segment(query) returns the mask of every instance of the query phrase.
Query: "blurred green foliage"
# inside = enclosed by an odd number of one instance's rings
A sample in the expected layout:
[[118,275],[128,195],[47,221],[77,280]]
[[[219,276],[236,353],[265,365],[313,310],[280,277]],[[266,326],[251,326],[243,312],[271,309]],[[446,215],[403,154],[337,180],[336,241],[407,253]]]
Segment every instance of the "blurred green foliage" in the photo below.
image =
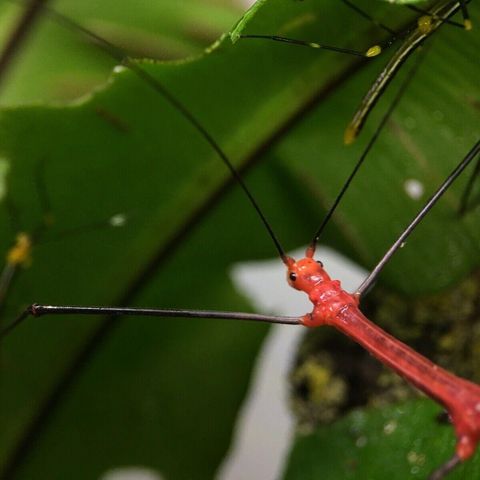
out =
[[[110,59],[84,38],[41,19],[28,48],[19,57],[0,112],[0,156],[8,166],[7,189],[22,229],[33,231],[43,215],[34,182],[40,163],[56,221],[34,250],[31,268],[18,274],[2,311],[2,323],[10,320],[28,303],[105,304],[230,309],[248,309],[245,300],[232,287],[227,271],[233,262],[274,255],[272,245],[251,209],[214,153],[190,124],[159,95],[124,68],[104,79],[114,66]],[[212,478],[228,447],[236,414],[244,396],[256,355],[267,328],[230,322],[135,319],[94,319],[59,317],[27,322],[6,340],[1,348],[0,433],[0,466],[9,466],[12,478],[95,478],[111,466],[144,464],[163,472],[168,479]],[[171,62],[139,62],[191,110],[219,142],[240,170],[248,170],[246,180],[287,249],[307,242],[389,103],[395,85],[382,99],[358,144],[348,149],[341,144],[343,129],[389,53],[367,64],[346,56],[269,42],[240,40],[233,45],[228,35],[206,53]],[[435,38],[424,65],[323,239],[366,266],[372,266],[436,186],[468,150],[479,135],[477,33],[444,27]],[[238,9],[223,2],[190,2],[102,2],[102,7],[88,2],[58,2],[55,7],[139,55],[169,58],[200,51],[203,39],[212,40],[239,16]],[[448,287],[479,266],[478,208],[460,220],[455,212],[466,177],[456,185],[385,271],[382,282],[411,296]],[[385,36],[336,0],[267,0],[241,25],[248,33],[274,33],[364,50]],[[124,229],[88,229],[73,236],[61,233],[104,220],[119,211],[130,218]],[[410,445],[384,442],[385,454],[362,459],[376,472],[390,466],[392,455]],[[381,5],[375,14],[399,29],[412,15],[399,7]],[[6,209],[1,210],[1,250],[6,252],[14,236]],[[413,178],[424,184],[425,196],[416,200],[405,194],[405,181]],[[437,443],[425,441],[425,453],[445,458]],[[336,456],[327,455],[338,478],[344,478]],[[11,7],[3,5],[1,24],[12,19]],[[407,430],[419,422],[414,415],[401,419]],[[320,436],[327,445],[333,432]],[[417,434],[429,436],[427,426]]]

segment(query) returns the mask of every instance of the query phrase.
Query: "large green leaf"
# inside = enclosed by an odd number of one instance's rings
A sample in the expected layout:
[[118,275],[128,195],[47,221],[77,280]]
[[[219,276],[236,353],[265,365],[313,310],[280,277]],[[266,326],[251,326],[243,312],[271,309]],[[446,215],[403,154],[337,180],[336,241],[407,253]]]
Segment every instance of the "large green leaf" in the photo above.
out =
[[[247,308],[229,282],[227,271],[232,262],[274,254],[269,239],[239,189],[232,189],[227,171],[187,120],[125,68],[114,74],[106,85],[68,106],[5,107],[0,116],[0,154],[9,165],[8,188],[24,229],[31,231],[41,218],[34,173],[40,161],[57,221],[34,252],[31,269],[19,272],[2,315],[7,321],[31,301],[84,304],[96,303],[231,309]],[[18,477],[91,478],[117,464],[147,464],[173,478],[211,478],[228,445],[233,420],[246,388],[253,359],[266,330],[260,326],[216,322],[72,319],[67,317],[31,321],[4,341],[2,367],[0,458]],[[228,36],[206,54],[190,60],[159,64],[142,61],[141,66],[160,79],[196,115],[239,167],[256,166],[246,179],[287,248],[306,242],[352,165],[376,121],[370,121],[363,139],[353,149],[341,146],[342,130],[383,60],[364,67],[355,58],[263,41],[231,40]],[[443,29],[437,38],[410,92],[343,205],[325,239],[366,265],[372,265],[422,203],[405,195],[404,183],[407,178],[419,179],[430,193],[478,136],[478,62],[473,61],[480,42],[478,33]],[[478,209],[460,220],[454,213],[461,187],[457,186],[382,276],[386,283],[412,295],[445,288],[478,266]],[[250,33],[272,33],[364,49],[380,39],[377,30],[336,1],[268,0],[260,3],[239,27]],[[126,212],[131,220],[123,230],[102,229],[54,240],[62,231],[101,220],[117,212]],[[5,251],[12,239],[7,216],[3,211],[1,245]],[[78,61],[86,76],[97,70]],[[396,10],[398,26],[404,21],[403,10]],[[391,18],[391,5],[377,13]],[[96,51],[90,44],[84,56]]]

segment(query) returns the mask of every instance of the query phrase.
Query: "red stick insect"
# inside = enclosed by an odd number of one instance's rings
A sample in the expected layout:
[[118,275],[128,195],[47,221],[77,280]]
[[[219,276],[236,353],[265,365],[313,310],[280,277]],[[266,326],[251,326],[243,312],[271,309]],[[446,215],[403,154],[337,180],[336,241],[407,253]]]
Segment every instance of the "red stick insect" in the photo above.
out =
[[371,285],[390,258],[453,182],[480,153],[480,140],[472,149],[422,209],[412,222],[387,252],[374,270],[353,294],[343,291],[339,280],[332,280],[324,269],[322,262],[314,260],[316,238],[307,250],[305,258],[297,260],[287,256],[274,238],[283,262],[286,266],[288,282],[294,288],[307,293],[313,305],[313,311],[299,318],[277,317],[236,312],[230,312],[102,307],[62,306],[33,304],[0,334],[2,338],[29,316],[72,314],[143,315],[149,316],[236,319],[315,327],[326,325],[335,327],[363,346],[373,355],[430,397],[444,406],[449,414],[456,430],[457,440],[456,452],[451,459],[431,475],[431,480],[439,480],[461,462],[470,458],[475,452],[480,436],[480,386],[460,378],[441,368],[385,332],[366,318],[358,307],[361,295]]
[[[344,297],[347,302],[349,306],[349,310],[353,311],[355,306],[356,302],[350,295],[344,293],[337,290],[337,293],[341,296],[346,295],[348,296]],[[283,253],[282,255],[284,261],[287,265],[295,270],[296,270],[298,264],[293,264],[291,260],[287,258]],[[325,286],[328,282],[327,278],[325,275],[321,270],[317,270],[316,275],[321,276],[325,282]],[[471,161],[478,149],[478,146],[477,149],[472,151],[472,155],[468,157],[468,161]],[[41,308],[37,307],[34,310],[38,313],[42,314]],[[445,382],[447,377],[442,373],[440,376]],[[309,254],[313,254],[313,248],[309,249]],[[129,313],[128,310],[122,310],[121,312],[124,313]],[[411,380],[414,381],[414,379],[415,375],[411,375]],[[115,310],[114,314],[115,313],[120,313],[120,311],[121,310]],[[212,316],[218,316],[218,311],[217,314],[212,313]],[[295,323],[299,323],[299,319],[295,319]],[[473,438],[470,438],[470,443],[473,443]],[[296,271],[292,271],[289,273],[297,273]],[[332,284],[331,286],[332,288],[337,284]],[[308,285],[303,285],[305,286],[305,290],[307,289]],[[305,260],[308,265],[309,261],[310,260]],[[103,309],[101,309],[101,313],[102,312],[106,311]],[[453,176],[448,180],[453,180]],[[407,351],[403,352],[407,355],[408,355]],[[312,292],[313,297],[315,294],[315,292]],[[317,269],[320,267],[316,266],[314,267]],[[244,314],[241,318],[245,318]],[[260,319],[265,319],[264,317],[262,318],[257,318]],[[218,147],[217,149],[217,153],[219,151]],[[235,171],[233,171],[234,176],[235,175]],[[459,459],[457,458],[454,460],[456,461]],[[306,322],[309,319],[305,319]],[[433,390],[431,393],[434,394]],[[61,307],[59,311],[60,312],[61,311]],[[403,367],[400,367],[400,371],[401,369]],[[341,311],[345,313],[343,310]],[[151,313],[153,312],[149,312],[147,313]],[[342,312],[338,312],[339,314]],[[365,338],[364,336],[364,339],[366,342]],[[453,406],[452,404],[452,408],[453,410]],[[292,278],[291,281],[293,281]],[[220,315],[222,315],[221,312]],[[324,292],[327,293],[329,292]]]

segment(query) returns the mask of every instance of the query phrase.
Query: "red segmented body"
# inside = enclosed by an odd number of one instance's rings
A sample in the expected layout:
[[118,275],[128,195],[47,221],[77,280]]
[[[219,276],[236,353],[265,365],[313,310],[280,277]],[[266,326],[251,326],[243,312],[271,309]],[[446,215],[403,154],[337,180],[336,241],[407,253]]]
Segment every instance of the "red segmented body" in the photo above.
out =
[[359,309],[357,296],[342,290],[339,280],[332,280],[323,268],[322,264],[316,261],[310,256],[313,252],[307,251],[307,257],[297,261],[291,258],[286,258],[288,283],[294,288],[306,292],[314,305],[313,312],[302,317],[302,324],[308,327],[327,325],[333,326],[364,347],[381,362],[392,369],[426,394],[444,406],[450,415],[456,431],[457,439],[456,453],[461,461],[465,460],[472,456],[480,439],[480,387],[443,369],[384,331],[365,317]]

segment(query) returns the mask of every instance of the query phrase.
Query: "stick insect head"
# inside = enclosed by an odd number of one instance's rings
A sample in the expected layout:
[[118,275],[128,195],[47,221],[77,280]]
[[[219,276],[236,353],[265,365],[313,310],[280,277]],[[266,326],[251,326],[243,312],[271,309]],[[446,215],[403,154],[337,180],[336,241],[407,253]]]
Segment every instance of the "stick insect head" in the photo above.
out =
[[285,263],[287,267],[287,280],[290,286],[298,290],[309,293],[317,284],[332,280],[324,269],[322,262],[314,260],[313,256],[309,256],[307,251],[307,256],[297,261],[290,257],[286,257]]

